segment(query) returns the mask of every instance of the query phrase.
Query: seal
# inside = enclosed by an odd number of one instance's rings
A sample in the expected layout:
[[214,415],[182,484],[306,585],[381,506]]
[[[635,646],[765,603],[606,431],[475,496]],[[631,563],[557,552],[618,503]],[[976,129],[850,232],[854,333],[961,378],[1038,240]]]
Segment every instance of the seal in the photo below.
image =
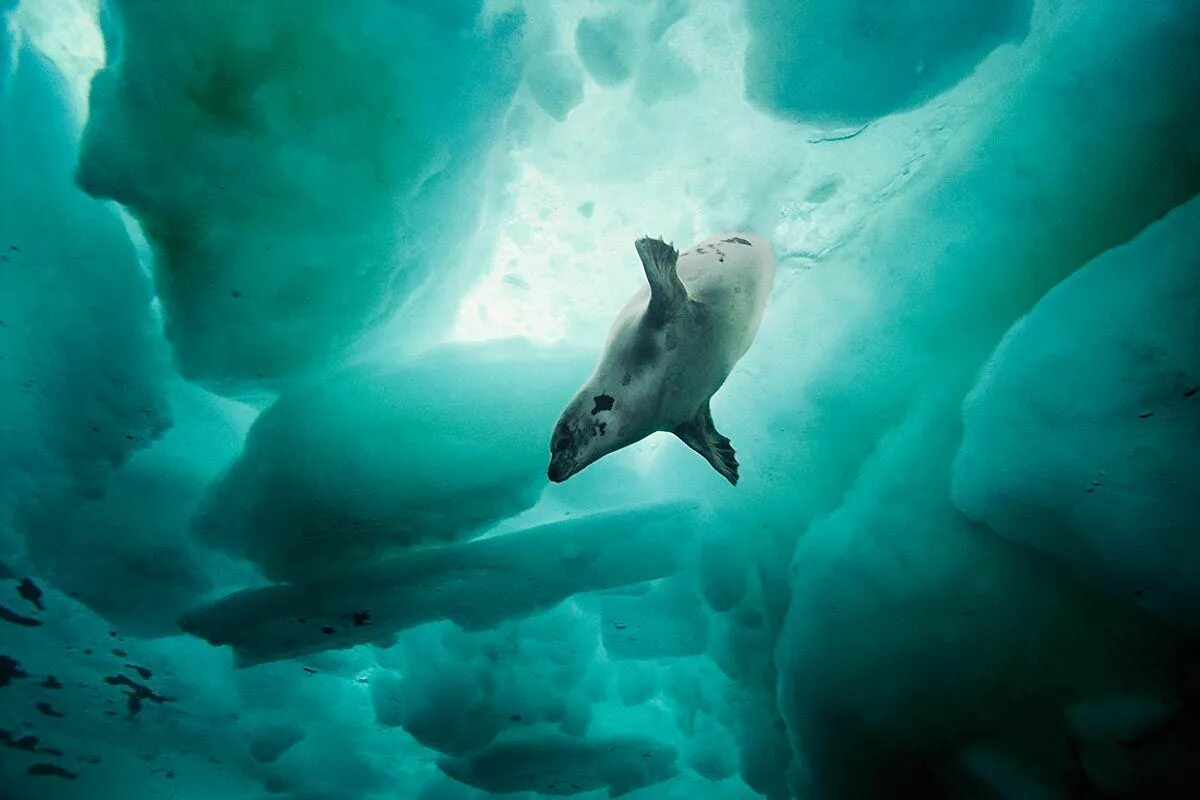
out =
[[710,400],[755,338],[773,285],[774,262],[766,240],[740,232],[710,238],[681,253],[661,239],[645,237],[634,242],[649,284],[632,297],[615,319],[598,366],[560,416],[552,436],[548,478],[561,483],[604,456],[636,442],[657,431],[670,431],[709,462],[731,484],[738,483],[738,463],[730,440],[717,431],[710,412]]

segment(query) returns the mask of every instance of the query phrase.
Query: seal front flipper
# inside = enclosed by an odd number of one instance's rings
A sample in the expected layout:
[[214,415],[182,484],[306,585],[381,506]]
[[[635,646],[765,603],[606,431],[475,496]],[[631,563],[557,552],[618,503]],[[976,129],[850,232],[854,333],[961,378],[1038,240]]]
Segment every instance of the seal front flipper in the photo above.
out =
[[645,237],[635,241],[635,247],[642,262],[651,291],[651,295],[645,321],[656,327],[661,326],[674,311],[684,305],[688,298],[687,292],[677,273],[676,266],[679,252],[671,245],[661,240]]
[[691,448],[706,458],[713,467],[732,484],[736,485],[738,481],[738,463],[730,440],[716,431],[710,412],[709,401],[706,400],[693,419],[675,428],[673,433]]

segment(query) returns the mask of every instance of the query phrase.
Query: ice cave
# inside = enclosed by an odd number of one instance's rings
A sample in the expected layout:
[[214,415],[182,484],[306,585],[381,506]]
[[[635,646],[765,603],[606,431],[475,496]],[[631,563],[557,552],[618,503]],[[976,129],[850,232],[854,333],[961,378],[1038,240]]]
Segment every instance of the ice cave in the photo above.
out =
[[888,800],[1168,800],[1200,797],[1200,0],[0,0],[0,800]]

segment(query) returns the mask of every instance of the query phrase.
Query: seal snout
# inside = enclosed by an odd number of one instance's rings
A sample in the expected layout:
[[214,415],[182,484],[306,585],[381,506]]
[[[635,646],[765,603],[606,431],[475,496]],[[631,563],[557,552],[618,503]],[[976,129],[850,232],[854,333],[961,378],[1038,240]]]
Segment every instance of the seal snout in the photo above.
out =
[[577,460],[575,451],[576,435],[568,419],[565,414],[556,426],[551,442],[550,451],[550,461],[547,473],[549,480],[555,483],[563,482],[577,471]]
[[551,459],[548,469],[547,474],[550,481],[556,483],[561,483],[571,476],[575,472],[574,465],[571,460],[556,454]]

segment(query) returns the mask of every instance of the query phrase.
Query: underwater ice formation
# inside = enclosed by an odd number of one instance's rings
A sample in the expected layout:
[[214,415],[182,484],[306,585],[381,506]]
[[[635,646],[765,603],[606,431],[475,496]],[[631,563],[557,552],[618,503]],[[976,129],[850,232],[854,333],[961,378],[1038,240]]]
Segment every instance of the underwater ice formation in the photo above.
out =
[[307,732],[298,727],[285,725],[273,725],[253,732],[250,741],[250,752],[253,758],[259,762],[268,763],[276,761],[289,749],[305,738]]
[[697,87],[698,79],[691,66],[668,48],[661,45],[649,47],[639,67],[635,83],[635,97],[649,105],[663,100],[685,95]]
[[[647,8],[632,7],[600,17],[584,17],[579,21],[574,34],[575,51],[590,77],[601,87],[610,89],[619,87],[632,79],[634,83],[634,97],[649,106],[662,100],[683,95],[694,89],[698,82],[694,70],[677,52],[661,41],[673,25],[687,13],[686,4],[668,0],[656,4],[653,15],[646,15]],[[573,64],[561,68],[559,82],[573,81],[578,68]],[[562,116],[551,111],[542,100],[543,92],[537,92],[538,103],[561,122]],[[568,90],[565,84],[560,92],[564,93]]]
[[[206,579],[174,544],[158,543],[158,559],[147,559],[138,537],[142,530],[102,524],[111,511],[122,517],[140,504],[153,505],[141,492],[117,506],[102,499],[115,471],[142,454],[170,426],[165,397],[167,366],[152,315],[150,289],[119,216],[77,189],[72,181],[76,141],[62,85],[53,64],[27,45],[14,54],[17,69],[0,87],[0,186],[0,465],[0,544],[6,553],[25,550],[38,571],[123,619],[122,610],[135,612],[139,629],[160,631],[206,584]],[[143,604],[150,595],[165,603],[165,617],[146,613]],[[133,601],[127,578],[143,579],[141,601]],[[187,520],[181,520],[177,532],[186,533]]]
[[0,97],[4,97],[5,86],[11,72],[13,61],[13,45],[9,31],[9,16],[20,0],[0,0],[0,51]]
[[1200,515],[1200,461],[1200,347],[1200,201],[1193,199],[1122,246],[1106,252],[1055,288],[1010,331],[986,367],[964,408],[964,438],[956,463],[954,497],[960,509],[1007,537],[1055,555],[1078,571],[1081,577],[1194,632],[1200,627]]
[[[782,712],[805,760],[812,789],[840,797],[871,796],[881,786],[906,781],[917,791],[962,791],[962,781],[990,781],[966,755],[977,738],[1027,730],[1038,714],[1061,721],[1069,700],[1118,693],[1180,696],[1172,632],[1046,567],[1025,548],[1013,547],[963,520],[949,502],[948,489],[958,432],[952,421],[976,371],[1004,329],[1050,286],[1100,253],[1120,243],[1200,189],[1196,106],[1179,102],[1175,92],[1200,90],[1183,42],[1196,40],[1200,19],[1179,3],[1175,14],[1065,16],[1016,94],[976,134],[985,147],[966,141],[942,158],[948,172],[909,193],[864,233],[862,243],[838,261],[876,275],[876,302],[833,357],[841,365],[804,390],[820,400],[820,413],[807,424],[838,433],[837,440],[810,436],[802,462],[828,480],[845,463],[845,484],[834,510],[816,519],[795,547],[792,600],[777,652]],[[1044,774],[1060,770],[1070,748],[1051,739],[1023,752],[992,742],[993,755],[1016,772]],[[1103,133],[1076,124],[1083,103],[1109,121]],[[836,421],[873,420],[852,432]],[[1076,69],[1077,80],[1065,85],[1055,76]],[[1126,70],[1130,53],[1138,53],[1139,72]],[[905,620],[899,629],[883,620]]]
[[112,0],[106,34],[110,62],[92,82],[91,112],[80,156],[79,183],[93,195],[119,200],[139,221],[154,250],[154,281],[165,312],[166,331],[184,376],[225,390],[286,377],[326,363],[421,288],[422,301],[405,313],[423,321],[451,311],[447,273],[463,239],[471,231],[480,200],[479,171],[491,134],[521,74],[519,13],[475,22],[480,3],[426,3],[227,0],[199,3],[152,3]]
[[580,21],[575,32],[575,45],[577,54],[593,79],[602,86],[609,87],[622,83],[630,77],[636,51],[635,38],[626,21],[616,14],[598,18],[585,18]]
[[243,663],[250,664],[381,639],[388,634],[436,619],[448,619],[467,629],[477,630],[554,605],[572,594],[642,582],[674,574],[681,566],[681,548],[698,519],[686,508],[669,506],[581,518],[467,543],[421,549],[370,568],[331,575],[318,582],[295,583],[245,590],[184,614],[180,627],[215,644],[231,644]]
[[687,579],[662,581],[648,591],[635,594],[608,593],[603,597],[600,619],[605,651],[613,658],[640,658],[647,659],[704,654],[707,646],[707,621],[692,579],[689,575]]
[[503,623],[488,631],[464,631],[447,624],[426,626],[407,636],[397,671],[378,674],[371,679],[371,693],[377,719],[383,725],[401,726],[422,744],[447,755],[465,755],[486,746],[507,730],[553,725],[565,735],[583,735],[592,719],[592,704],[604,701],[607,670],[598,660],[598,633],[586,614],[566,603],[548,611]]
[[769,111],[809,123],[860,124],[923,103],[961,80],[994,48],[1008,41],[1018,42],[1027,34],[1033,0],[993,0],[984,4],[936,3],[920,0],[744,0],[751,36],[746,58],[746,97]]
[[569,56],[560,53],[542,55],[531,61],[526,70],[525,80],[537,104],[548,114],[560,122],[564,120],[569,112],[583,100],[583,74],[577,62]]
[[[544,0],[155,2],[140,0],[0,0],[0,410],[0,797],[64,800],[170,796],[179,800],[540,800],[755,800],[1058,798],[1192,800],[1200,783],[1200,680],[1194,540],[1200,159],[1200,2],[1044,0],[965,4],[735,0],[561,3]],[[558,486],[545,481],[554,416],[595,363],[613,314],[644,279],[631,244],[642,233],[691,242],[720,230],[750,230],[771,241],[780,270],[758,339],[712,402],[747,469],[735,489],[670,435],[652,436]]]
[[575,356],[514,341],[446,347],[410,363],[364,363],[284,395],[254,423],[240,458],[214,488],[206,510],[196,524],[201,538],[252,559],[273,580],[295,580],[366,564],[411,546],[463,538],[534,504],[544,485],[550,420],[590,365]]
[[6,505],[21,497],[64,490],[95,494],[110,470],[167,428],[162,385],[165,374],[150,308],[151,292],[119,217],[75,188],[73,183],[74,137],[55,69],[34,49],[23,48],[15,74],[9,76],[2,96],[5,109],[22,109],[22,115],[6,112],[0,128],[0,164],[4,181],[0,201],[0,338],[4,348],[0,371],[5,388],[5,409],[0,426],[5,449],[0,494]]
[[442,771],[460,781],[497,795],[517,791],[532,791],[548,795],[575,795],[595,789],[606,789],[608,797],[620,797],[635,789],[661,782],[675,774],[676,751],[662,743],[642,737],[631,736],[601,739],[578,739],[557,736],[523,739],[496,744],[468,758],[443,758],[437,764]]
[[24,505],[17,519],[26,531],[27,551],[46,577],[125,631],[148,637],[177,634],[176,618],[213,586],[211,572],[218,564],[209,551],[193,542],[189,528],[207,487],[239,452],[245,430],[244,411],[176,379],[168,390],[173,426],[152,446],[134,453],[118,472],[107,481],[99,497],[69,494]]

